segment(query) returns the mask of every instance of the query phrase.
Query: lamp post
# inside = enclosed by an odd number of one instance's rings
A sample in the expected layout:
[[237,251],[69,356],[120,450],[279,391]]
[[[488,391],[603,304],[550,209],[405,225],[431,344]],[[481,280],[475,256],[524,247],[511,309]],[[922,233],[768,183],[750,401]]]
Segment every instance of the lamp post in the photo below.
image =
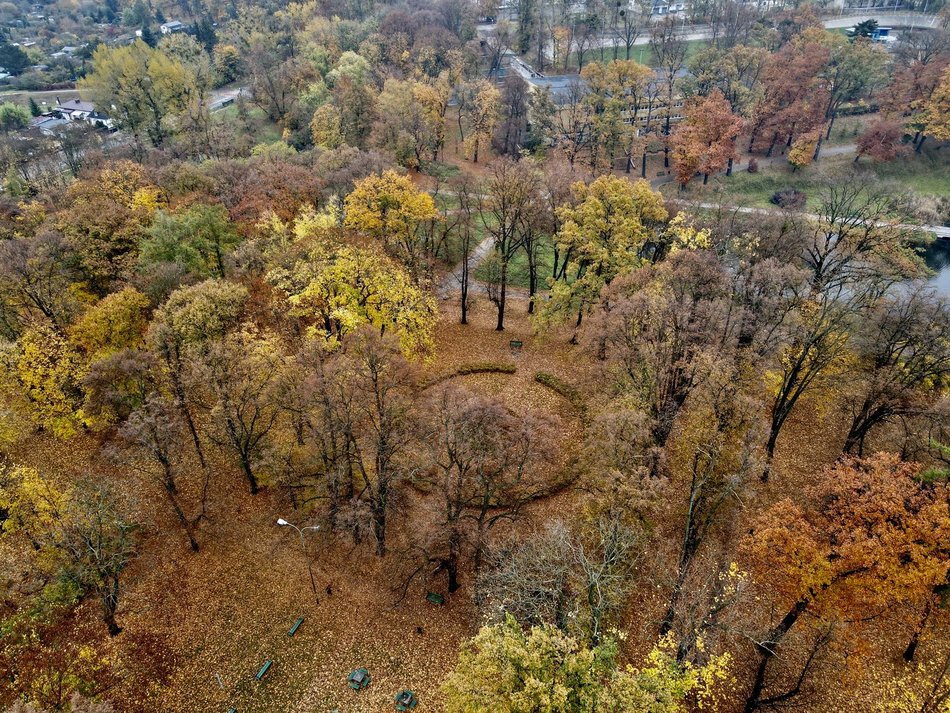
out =
[[301,548],[306,559],[312,590],[318,604],[319,602],[312,566],[312,558],[307,549],[304,537],[304,532],[308,530],[319,531],[321,527],[318,525],[301,528],[282,518],[278,518],[276,524],[281,527],[290,527],[297,531],[300,539]]

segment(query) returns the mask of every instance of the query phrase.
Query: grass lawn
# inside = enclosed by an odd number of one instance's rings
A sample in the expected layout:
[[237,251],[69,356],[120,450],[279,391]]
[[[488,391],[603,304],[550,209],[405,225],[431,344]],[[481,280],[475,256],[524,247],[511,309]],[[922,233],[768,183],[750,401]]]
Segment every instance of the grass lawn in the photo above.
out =
[[820,159],[817,163],[794,172],[786,165],[776,165],[761,168],[757,174],[749,174],[744,167],[736,170],[730,179],[722,175],[710,178],[709,186],[703,187],[700,180],[691,181],[684,194],[678,191],[676,184],[667,184],[662,187],[663,192],[670,197],[677,195],[693,199],[717,200],[721,194],[724,204],[771,208],[770,198],[777,191],[793,187],[807,195],[806,209],[812,208],[818,196],[819,187],[835,176],[854,170],[861,176],[869,176],[893,184],[895,188],[921,200],[931,200],[935,197],[950,195],[950,155],[945,151],[925,152],[921,155],[914,154],[887,164],[876,163],[867,158],[855,165],[852,156],[834,156]]
[[273,143],[282,139],[282,133],[280,127],[270,121],[263,110],[255,106],[247,105],[247,120],[240,118],[239,108],[235,103],[216,112],[212,115],[214,120],[222,123],[226,123],[236,127],[236,129],[247,134],[255,144],[262,143]]
[[40,91],[21,91],[17,90],[0,93],[0,101],[7,102],[11,102],[27,107],[29,104],[29,99],[33,98],[43,111],[50,110],[56,105],[57,96],[63,102],[80,98],[80,93],[76,90],[66,89],[62,90]]
[[[540,241],[538,249],[538,290],[544,292],[547,288],[547,278],[551,276],[554,262],[554,245],[550,238],[545,238]],[[511,260],[508,267],[508,284],[513,287],[529,289],[529,276],[527,253],[521,249]],[[493,257],[489,255],[476,269],[474,274],[476,279],[486,282],[490,277],[491,268],[487,262]]]

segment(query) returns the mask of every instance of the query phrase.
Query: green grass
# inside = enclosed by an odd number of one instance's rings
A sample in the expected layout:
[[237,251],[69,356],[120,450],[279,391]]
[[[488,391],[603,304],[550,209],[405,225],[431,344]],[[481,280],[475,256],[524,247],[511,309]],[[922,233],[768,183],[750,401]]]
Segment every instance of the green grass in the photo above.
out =
[[[794,188],[807,194],[806,210],[813,208],[821,187],[837,176],[856,170],[859,176],[868,176],[894,185],[896,189],[907,193],[913,198],[950,195],[950,160],[939,151],[925,152],[921,155],[914,154],[883,165],[865,158],[856,165],[851,155],[821,158],[817,163],[794,172],[786,165],[764,166],[756,175],[745,171],[746,159],[742,168],[737,168],[731,178],[721,175],[711,178],[708,186],[702,186],[700,180],[691,181],[685,192],[686,198],[716,201],[721,194],[724,204],[771,208],[770,198],[777,191],[788,188]],[[676,184],[667,184],[662,187],[664,193],[672,197],[685,195],[678,192]]]
[[247,120],[245,126],[245,121],[240,118],[239,108],[235,103],[211,114],[214,120],[231,125],[248,136],[253,144],[273,143],[282,139],[282,130],[277,125],[270,121],[263,110],[255,106],[247,106]]
[[[545,238],[540,241],[538,251],[538,290],[543,291],[547,289],[547,278],[551,276],[554,262],[554,244],[549,238]],[[521,249],[509,262],[508,269],[508,286],[529,289],[529,274],[527,253]],[[477,280],[487,281],[490,277],[490,268],[487,262],[493,258],[491,254],[476,269],[474,275]]]

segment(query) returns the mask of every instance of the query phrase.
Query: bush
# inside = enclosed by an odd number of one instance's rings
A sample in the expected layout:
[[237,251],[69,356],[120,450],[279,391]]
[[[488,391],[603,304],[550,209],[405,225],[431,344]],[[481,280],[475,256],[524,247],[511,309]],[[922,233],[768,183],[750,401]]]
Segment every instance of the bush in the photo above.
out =
[[754,174],[758,172],[759,166],[757,160],[754,158],[750,158],[747,169],[748,173]]
[[802,191],[792,188],[786,188],[773,193],[770,202],[784,209],[788,209],[799,210],[804,208],[806,203],[806,195]]
[[572,385],[558,377],[548,372],[536,372],[534,381],[554,391],[569,401],[579,413],[583,420],[586,416],[586,407],[582,396],[578,390]]
[[424,388],[429,388],[443,382],[456,377],[483,373],[514,374],[517,368],[514,363],[490,362],[474,362],[476,363],[466,364],[461,366],[454,371],[436,376],[424,384]]

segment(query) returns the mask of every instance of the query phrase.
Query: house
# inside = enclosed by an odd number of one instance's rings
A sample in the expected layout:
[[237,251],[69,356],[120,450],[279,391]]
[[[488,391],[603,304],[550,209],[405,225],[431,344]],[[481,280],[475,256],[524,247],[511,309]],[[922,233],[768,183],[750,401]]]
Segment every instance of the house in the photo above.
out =
[[40,115],[32,119],[30,123],[30,128],[37,130],[48,136],[54,134],[56,129],[70,125],[70,121],[62,117],[51,111]]
[[114,122],[107,115],[97,111],[92,103],[78,99],[74,99],[63,102],[57,96],[57,104],[53,112],[62,118],[72,122],[84,122],[94,126],[101,125],[110,130],[114,128]]
[[164,35],[172,34],[185,31],[186,27],[182,22],[174,20],[160,25],[160,32]]

